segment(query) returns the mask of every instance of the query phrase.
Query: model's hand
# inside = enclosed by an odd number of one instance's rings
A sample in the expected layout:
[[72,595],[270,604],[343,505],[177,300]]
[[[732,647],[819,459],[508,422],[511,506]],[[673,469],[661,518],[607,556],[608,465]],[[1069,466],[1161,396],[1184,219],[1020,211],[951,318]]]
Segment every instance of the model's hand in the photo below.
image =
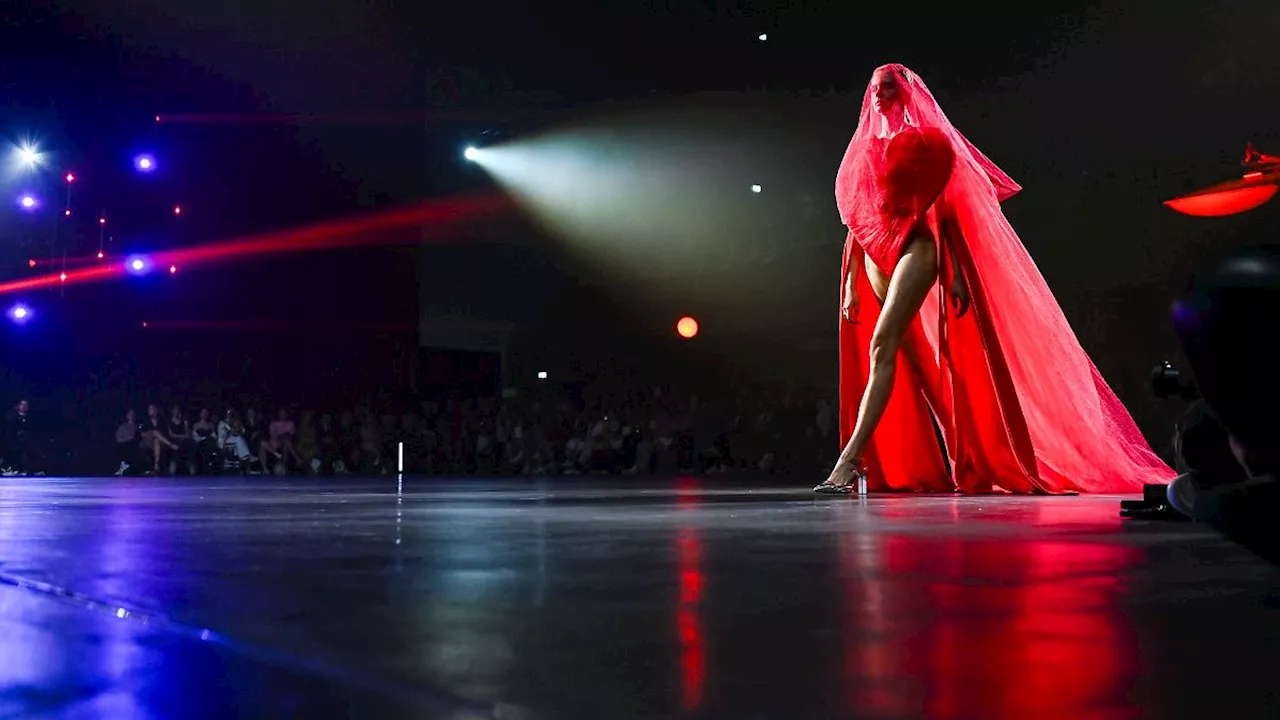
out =
[[969,290],[966,282],[962,274],[957,271],[952,281],[950,294],[953,305],[954,305],[957,318],[963,317],[967,312],[970,306]]
[[858,300],[852,274],[850,274],[844,288],[844,298],[842,304],[842,317],[849,322],[854,322],[858,306]]

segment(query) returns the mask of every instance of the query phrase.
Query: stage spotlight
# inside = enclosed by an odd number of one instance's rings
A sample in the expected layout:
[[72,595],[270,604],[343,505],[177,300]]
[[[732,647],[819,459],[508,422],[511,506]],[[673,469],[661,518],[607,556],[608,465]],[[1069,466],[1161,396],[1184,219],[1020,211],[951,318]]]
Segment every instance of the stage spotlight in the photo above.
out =
[[549,374],[545,371],[539,371],[537,374],[537,378],[540,380],[546,380]]
[[23,304],[19,303],[11,307],[7,313],[11,320],[18,324],[22,324],[29,320],[33,314],[30,308]]
[[65,282],[67,278],[67,274],[64,272],[59,275],[60,281]]
[[149,173],[155,170],[157,165],[154,156],[145,153],[137,155],[134,159],[135,168],[141,172],[145,173]]
[[30,144],[23,144],[16,149],[15,154],[18,163],[23,167],[29,169],[34,168],[41,163],[42,156],[37,147]]
[[182,210],[181,206],[178,206],[176,204],[173,210],[174,215],[181,215],[182,211]]
[[463,155],[466,160],[473,162],[478,158],[479,151],[476,147],[472,146],[468,146],[464,151]]
[[146,274],[151,268],[151,263],[147,258],[139,256],[135,256],[128,259],[125,264],[125,268],[130,274],[137,275]]
[[762,42],[767,41],[768,37],[769,36],[765,33],[760,33],[762,34],[758,35],[758,40]]
[[31,268],[35,268],[37,265],[37,261],[33,258],[28,260],[28,266]]
[[676,327],[678,334],[682,337],[688,339],[695,337],[698,333],[699,329],[698,323],[694,318],[686,316],[679,320]]
[[75,182],[76,178],[77,179],[74,173],[68,172],[64,177],[65,182],[69,184]]
[[169,272],[170,274],[174,274],[178,271],[176,265],[171,265],[169,268]]
[[72,211],[69,209],[65,209],[64,211],[64,215],[65,217],[69,217],[72,215]]
[[97,259],[103,259],[105,256],[103,251],[99,251],[96,255]]
[[750,187],[752,192],[758,194],[762,192],[762,186],[758,184],[754,184]]
[[105,225],[106,223],[106,218],[104,217],[100,217],[99,220],[99,224],[101,225]]
[[20,205],[23,209],[30,210],[35,208],[37,204],[35,197],[29,194],[25,194],[20,197],[19,202]]

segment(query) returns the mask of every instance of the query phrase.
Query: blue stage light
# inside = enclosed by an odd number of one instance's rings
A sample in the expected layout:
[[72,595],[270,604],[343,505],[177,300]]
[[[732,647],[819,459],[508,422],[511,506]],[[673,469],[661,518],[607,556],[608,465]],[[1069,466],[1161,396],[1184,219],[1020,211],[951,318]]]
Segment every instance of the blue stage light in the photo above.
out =
[[124,267],[127,272],[133,275],[144,275],[151,271],[152,267],[152,263],[150,259],[144,256],[136,255],[126,259]]
[[143,153],[134,157],[134,167],[139,171],[145,173],[153,172],[157,167],[157,162],[154,156],[148,153]]
[[8,317],[16,324],[24,324],[31,319],[33,313],[29,306],[19,303],[11,307],[7,312]]

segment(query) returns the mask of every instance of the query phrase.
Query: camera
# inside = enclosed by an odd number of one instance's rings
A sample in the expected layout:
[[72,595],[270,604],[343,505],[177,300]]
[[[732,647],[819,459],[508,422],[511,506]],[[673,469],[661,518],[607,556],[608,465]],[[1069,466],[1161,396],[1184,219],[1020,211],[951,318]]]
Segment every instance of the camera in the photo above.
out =
[[1183,378],[1179,369],[1169,361],[1166,360],[1153,369],[1151,375],[1151,389],[1155,397],[1162,400],[1166,400],[1175,397],[1190,401],[1198,399],[1200,394],[1194,383]]
[[[1184,378],[1178,368],[1167,359],[1155,367],[1151,374],[1151,389],[1154,396],[1160,400],[1179,399],[1192,403],[1190,414],[1198,418],[1202,413],[1199,402],[1200,394],[1194,383]],[[1187,519],[1170,506],[1167,496],[1168,486],[1163,484],[1149,484],[1143,487],[1143,498],[1139,500],[1121,500],[1121,517],[1157,520],[1183,520]],[[1175,426],[1175,445],[1176,463],[1181,469],[1188,464],[1182,457],[1188,446],[1188,438],[1193,451],[1199,450],[1203,444],[1197,431],[1203,423],[1187,422]]]

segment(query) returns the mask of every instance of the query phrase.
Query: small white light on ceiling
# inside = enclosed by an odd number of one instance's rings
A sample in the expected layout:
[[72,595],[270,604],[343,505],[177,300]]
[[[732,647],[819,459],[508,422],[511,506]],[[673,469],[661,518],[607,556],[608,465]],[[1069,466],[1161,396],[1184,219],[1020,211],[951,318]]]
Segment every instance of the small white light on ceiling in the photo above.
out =
[[751,187],[751,191],[758,194],[762,192],[762,186],[758,184],[753,184]]

